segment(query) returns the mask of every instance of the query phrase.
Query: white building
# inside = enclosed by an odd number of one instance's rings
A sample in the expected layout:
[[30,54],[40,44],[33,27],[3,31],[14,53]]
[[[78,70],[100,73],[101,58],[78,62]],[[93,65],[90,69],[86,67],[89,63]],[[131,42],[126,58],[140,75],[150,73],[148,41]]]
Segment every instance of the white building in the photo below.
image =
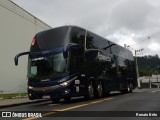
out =
[[18,67],[14,65],[14,58],[16,54],[21,52],[28,51],[29,51],[32,39],[37,32],[40,31],[51,28],[51,27],[41,21],[20,7],[9,0],[0,0],[0,90],[11,92],[17,92],[18,88],[25,90],[27,82],[26,78],[27,72],[27,56],[25,57],[21,57],[19,60],[19,65]]
[[144,77],[140,77],[140,82],[143,83],[151,83],[149,82],[154,83],[160,82],[160,75],[152,75],[151,77],[145,76]]

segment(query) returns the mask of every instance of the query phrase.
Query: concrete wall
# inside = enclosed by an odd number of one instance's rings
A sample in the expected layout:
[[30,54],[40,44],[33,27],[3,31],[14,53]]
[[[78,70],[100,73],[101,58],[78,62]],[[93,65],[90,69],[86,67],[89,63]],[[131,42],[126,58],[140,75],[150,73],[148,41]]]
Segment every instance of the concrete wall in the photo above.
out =
[[[152,75],[149,79],[149,76],[139,77],[141,78],[139,78],[142,83],[147,83],[152,82],[153,83],[160,82],[160,75]],[[150,82],[149,80],[150,78]]]
[[27,82],[26,78],[27,72],[27,56],[19,58],[19,65],[18,67],[14,65],[14,56],[18,53],[26,51],[28,51],[31,43],[31,41],[35,34],[39,31],[40,31],[51,28],[49,26],[36,18],[9,0],[0,0],[0,90],[2,90],[9,93],[12,92],[16,92],[20,89],[22,91],[26,90],[26,86]]

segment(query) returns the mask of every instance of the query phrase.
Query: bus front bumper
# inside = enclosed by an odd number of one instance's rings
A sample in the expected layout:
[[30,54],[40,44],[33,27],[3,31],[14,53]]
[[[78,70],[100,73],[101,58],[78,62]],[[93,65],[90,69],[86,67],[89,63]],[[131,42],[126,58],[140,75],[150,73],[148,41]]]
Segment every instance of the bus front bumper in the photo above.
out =
[[50,98],[60,98],[69,97],[80,96],[80,88],[77,92],[77,87],[78,87],[80,86],[76,86],[70,87],[72,86],[67,86],[55,85],[55,86],[39,87],[34,87],[28,86],[28,93],[29,99],[42,99],[44,95],[45,96],[50,96]]

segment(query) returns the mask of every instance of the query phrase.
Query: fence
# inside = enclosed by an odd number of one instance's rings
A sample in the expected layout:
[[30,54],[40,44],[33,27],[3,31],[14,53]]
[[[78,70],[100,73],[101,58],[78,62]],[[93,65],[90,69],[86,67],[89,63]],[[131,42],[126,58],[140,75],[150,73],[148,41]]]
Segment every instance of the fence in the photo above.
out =
[[159,88],[160,86],[160,75],[151,75],[153,76],[148,76],[140,77],[140,81],[142,89],[143,88]]

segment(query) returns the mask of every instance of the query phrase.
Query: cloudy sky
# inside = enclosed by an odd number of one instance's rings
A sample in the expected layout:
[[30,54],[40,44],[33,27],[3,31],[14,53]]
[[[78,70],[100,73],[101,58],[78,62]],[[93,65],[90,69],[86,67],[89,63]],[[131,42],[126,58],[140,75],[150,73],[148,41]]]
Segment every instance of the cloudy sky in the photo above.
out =
[[138,55],[159,54],[160,56],[160,0],[11,0],[32,14],[52,27],[56,27],[66,25],[75,25],[80,26],[89,30],[121,45],[122,47],[125,44],[130,45],[130,50],[134,51],[135,49],[138,50],[143,48],[144,51]]

